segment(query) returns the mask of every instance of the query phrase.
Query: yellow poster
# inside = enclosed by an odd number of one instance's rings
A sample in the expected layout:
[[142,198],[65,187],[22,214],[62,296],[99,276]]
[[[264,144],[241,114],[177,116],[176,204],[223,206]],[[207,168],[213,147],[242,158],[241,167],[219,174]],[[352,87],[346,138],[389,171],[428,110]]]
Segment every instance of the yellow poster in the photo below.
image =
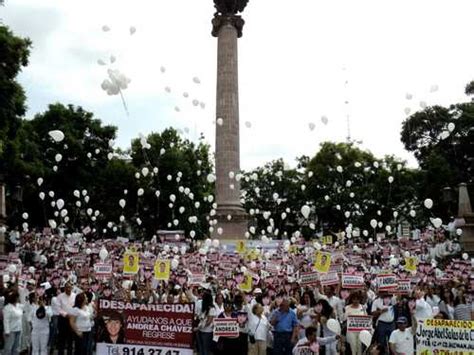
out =
[[325,245],[329,245],[333,243],[333,239],[332,235],[327,235],[322,237],[322,244]]
[[416,272],[417,268],[417,263],[418,261],[416,257],[408,257],[406,258],[405,259],[405,270],[411,272]]
[[140,253],[127,251],[124,255],[123,264],[123,273],[128,275],[133,274],[137,274],[139,270],[139,254]]
[[236,246],[236,252],[240,254],[244,254],[246,251],[246,242],[243,240],[238,240]]
[[290,245],[289,249],[289,253],[292,254],[297,254],[298,252],[298,246],[296,245]]
[[250,292],[252,291],[253,281],[252,277],[250,274],[246,274],[245,273],[243,282],[238,286],[239,289],[244,292]]
[[331,254],[327,252],[316,251],[315,258],[315,270],[321,273],[326,273],[329,271],[331,263]]
[[167,281],[169,280],[170,276],[170,268],[171,270],[170,260],[158,260],[155,262],[154,269],[154,277],[156,280]]

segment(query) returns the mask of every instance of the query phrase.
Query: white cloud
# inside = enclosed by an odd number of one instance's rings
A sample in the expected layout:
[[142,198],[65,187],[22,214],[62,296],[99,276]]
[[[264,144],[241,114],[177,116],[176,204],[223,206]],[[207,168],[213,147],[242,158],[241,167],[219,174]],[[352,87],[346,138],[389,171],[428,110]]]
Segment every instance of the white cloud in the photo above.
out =
[[[244,13],[244,36],[239,40],[242,167],[250,168],[281,156],[290,161],[302,154],[313,156],[322,140],[344,141],[347,134],[346,115],[350,114],[352,138],[364,141],[362,146],[379,155],[392,153],[413,160],[403,149],[399,136],[406,105],[417,110],[419,101],[447,104],[463,100],[464,85],[474,77],[474,50],[471,43],[470,26],[474,5],[470,0],[443,1],[421,0],[416,1],[339,0],[328,2],[301,0],[290,2],[279,0],[252,0]],[[17,0],[5,2],[2,18],[17,33],[30,36],[35,44],[30,63],[21,78],[26,87],[32,114],[43,109],[48,102],[79,103],[105,121],[119,125],[119,143],[124,145],[139,132],[157,131],[173,124],[180,128],[189,127],[193,139],[203,131],[210,142],[214,142],[214,118],[216,63],[216,39],[210,36],[213,8],[211,0],[145,0],[132,2],[102,1],[54,1]],[[98,59],[107,61],[111,54],[117,57],[115,66],[133,80],[125,94],[132,115],[125,117],[119,97],[108,97],[99,85],[106,76],[106,69],[96,64]],[[195,98],[206,102],[206,110],[195,109],[190,102]],[[439,84],[439,93],[429,94],[431,84]],[[319,121],[322,114],[330,118],[327,127]],[[411,103],[405,100],[406,91],[415,95]],[[128,28],[133,25],[138,31],[131,37]],[[316,123],[315,131],[309,131],[308,122]],[[198,75],[202,83],[198,85],[191,80]],[[101,27],[106,24],[112,29],[103,33]],[[252,122],[252,129],[245,128],[244,121]],[[169,95],[163,90],[167,85],[173,90]],[[159,67],[167,67],[166,73],[161,75]],[[189,100],[182,97],[184,91],[189,92]],[[180,106],[181,113],[174,112],[175,106]]]

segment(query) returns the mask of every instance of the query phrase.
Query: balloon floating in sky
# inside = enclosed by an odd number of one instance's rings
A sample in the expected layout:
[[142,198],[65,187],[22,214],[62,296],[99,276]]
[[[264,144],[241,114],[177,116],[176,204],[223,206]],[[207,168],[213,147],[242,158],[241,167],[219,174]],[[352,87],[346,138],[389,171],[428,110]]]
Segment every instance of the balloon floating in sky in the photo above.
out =
[[425,199],[424,204],[424,205],[427,209],[431,209],[433,206],[433,202],[432,200],[428,198],[429,199]]
[[321,122],[325,125],[329,124],[328,123],[328,118],[326,116],[322,116],[321,118]]
[[109,32],[110,31],[110,27],[106,25],[103,25],[102,27],[102,31],[105,32]]
[[313,122],[310,122],[309,124],[309,128],[312,132],[314,130],[316,126],[315,125]]
[[431,86],[430,89],[430,93],[434,93],[434,92],[438,91],[439,88],[438,85],[435,84]]
[[131,26],[129,30],[130,34],[131,35],[132,35],[136,32],[136,28],[133,26]]
[[56,142],[60,142],[64,140],[65,136],[63,132],[59,130],[53,130],[48,132],[49,136]]
[[196,84],[200,84],[201,82],[199,78],[198,77],[194,77],[193,80],[194,83]]
[[250,121],[246,121],[245,124],[246,128],[251,128],[252,125]]

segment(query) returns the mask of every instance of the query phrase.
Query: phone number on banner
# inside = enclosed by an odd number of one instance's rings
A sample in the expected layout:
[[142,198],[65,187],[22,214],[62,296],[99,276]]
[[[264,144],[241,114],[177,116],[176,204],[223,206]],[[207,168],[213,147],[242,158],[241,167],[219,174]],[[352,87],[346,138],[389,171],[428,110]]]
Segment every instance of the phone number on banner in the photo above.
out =
[[140,345],[121,345],[100,343],[97,346],[97,355],[193,355],[193,349],[184,349],[174,348],[160,347]]

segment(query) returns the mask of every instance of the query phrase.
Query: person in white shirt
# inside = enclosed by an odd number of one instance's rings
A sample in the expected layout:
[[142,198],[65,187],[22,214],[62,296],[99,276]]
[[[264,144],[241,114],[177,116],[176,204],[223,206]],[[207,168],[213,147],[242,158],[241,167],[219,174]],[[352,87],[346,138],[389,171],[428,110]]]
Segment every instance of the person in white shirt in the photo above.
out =
[[64,287],[64,292],[60,294],[57,298],[59,315],[58,322],[58,355],[64,355],[64,350],[67,349],[67,355],[72,355],[72,349],[74,337],[70,325],[68,317],[69,312],[74,305],[76,294],[72,292],[72,286],[70,283],[66,283]]
[[37,304],[33,305],[31,308],[29,317],[32,327],[31,335],[32,351],[32,355],[48,355],[48,344],[50,329],[50,321],[52,316],[52,312],[50,306],[45,306],[42,300]]
[[382,345],[388,354],[388,341],[391,334],[395,329],[395,317],[393,304],[392,299],[392,295],[385,293],[381,293],[378,298],[375,299],[372,305],[372,314],[374,318],[377,318],[377,320],[374,337],[377,343]]
[[75,303],[73,308],[69,310],[70,319],[69,319],[71,328],[75,335],[75,355],[87,355],[92,354],[90,344],[92,341],[92,333],[91,333],[93,322],[93,313],[91,309],[88,305],[88,300],[85,293],[80,293],[75,298]]
[[15,355],[19,353],[20,344],[22,327],[23,307],[19,301],[19,295],[17,291],[12,291],[6,295],[5,300],[6,305],[3,309],[4,338],[5,339],[4,350],[3,355]]
[[202,301],[196,311],[199,319],[198,332],[197,336],[199,355],[207,355],[212,353],[213,319],[218,315],[214,304],[212,295],[209,291],[205,291],[202,297]]
[[395,355],[414,355],[414,336],[416,332],[416,327],[417,323],[416,318],[412,320],[412,328],[407,328],[408,321],[406,317],[399,317],[396,322],[399,329],[394,330],[390,336],[389,343],[391,352]]
[[252,311],[250,313],[248,325],[250,342],[249,347],[249,355],[267,355],[267,348],[268,334],[270,325],[267,318],[263,314],[263,306],[257,303],[252,307]]
[[424,299],[424,292],[421,290],[417,290],[415,293],[416,300],[415,315],[416,319],[417,319],[421,321],[427,319],[433,318],[433,314],[432,309],[428,302]]

